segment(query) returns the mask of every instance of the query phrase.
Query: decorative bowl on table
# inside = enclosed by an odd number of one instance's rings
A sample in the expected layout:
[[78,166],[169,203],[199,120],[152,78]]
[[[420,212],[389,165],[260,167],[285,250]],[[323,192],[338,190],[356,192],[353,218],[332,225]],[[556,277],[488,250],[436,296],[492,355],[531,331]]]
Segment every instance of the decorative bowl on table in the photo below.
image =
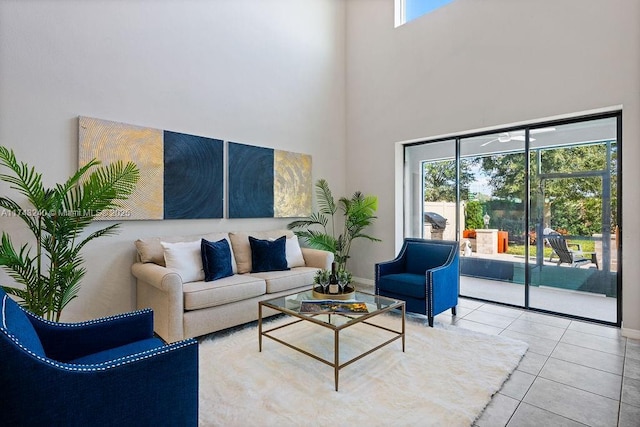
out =
[[317,299],[347,300],[354,298],[355,294],[355,289],[354,285],[350,283],[345,286],[344,291],[337,293],[329,294],[331,293],[324,293],[322,286],[314,284],[313,289],[313,297]]

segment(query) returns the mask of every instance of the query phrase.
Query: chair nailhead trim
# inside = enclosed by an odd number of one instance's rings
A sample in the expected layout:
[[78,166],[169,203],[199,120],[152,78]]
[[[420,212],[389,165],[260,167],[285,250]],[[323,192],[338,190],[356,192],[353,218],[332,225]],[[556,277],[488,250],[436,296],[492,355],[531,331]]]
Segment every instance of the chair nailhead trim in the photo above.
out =
[[40,316],[38,316],[21,307],[26,314],[40,321],[49,325],[54,326],[68,328],[72,328],[83,327],[89,325],[98,324],[108,322],[114,320],[125,318],[132,317],[145,313],[152,312],[152,309],[147,308],[130,312],[120,314],[111,316],[94,319],[87,321],[71,323],[62,323],[50,321]]
[[6,308],[6,301],[8,297],[6,294],[5,294],[3,298],[2,305],[2,324],[3,328],[7,329],[6,320],[6,316],[5,312]]
[[41,356],[34,353],[29,349],[25,347],[16,339],[14,335],[10,333],[4,328],[0,330],[19,347],[40,361],[57,368],[69,371],[82,372],[96,372],[105,371],[149,358],[157,354],[162,354],[177,350],[192,345],[197,345],[197,341],[190,339],[171,344],[158,348],[116,359],[98,364],[77,364],[63,363],[47,358]]

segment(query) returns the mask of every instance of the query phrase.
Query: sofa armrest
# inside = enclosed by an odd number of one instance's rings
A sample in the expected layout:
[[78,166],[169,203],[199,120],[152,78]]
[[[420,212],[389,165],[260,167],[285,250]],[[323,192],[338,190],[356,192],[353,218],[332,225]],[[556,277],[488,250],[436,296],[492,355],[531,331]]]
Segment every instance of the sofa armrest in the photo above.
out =
[[447,309],[455,307],[458,303],[459,287],[459,256],[456,250],[444,265],[426,270],[427,292],[428,298],[432,303],[430,315],[434,316],[442,312]]
[[152,263],[145,263],[137,262],[132,265],[131,272],[138,279],[159,289],[165,292],[177,289],[182,290],[182,279],[179,274],[165,267]]
[[400,258],[396,258],[396,259],[388,261],[381,262],[375,264],[376,276],[380,277],[385,275],[394,274],[398,274],[404,272],[405,266],[404,259]]
[[312,267],[329,270],[334,260],[334,254],[331,252],[317,249],[309,248],[302,247],[301,250],[307,267]]
[[137,309],[150,308],[154,311],[154,331],[169,343],[184,339],[184,306],[183,283],[180,275],[165,267],[152,263],[134,263],[131,268],[132,273],[137,279],[136,287]]

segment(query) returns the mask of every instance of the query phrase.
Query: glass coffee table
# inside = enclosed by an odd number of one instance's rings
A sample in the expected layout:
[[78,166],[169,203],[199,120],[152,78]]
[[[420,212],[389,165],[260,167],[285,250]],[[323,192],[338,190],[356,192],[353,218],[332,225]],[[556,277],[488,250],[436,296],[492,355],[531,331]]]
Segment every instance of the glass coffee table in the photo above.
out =
[[[402,351],[405,352],[405,301],[398,300],[356,291],[350,300],[320,300],[313,297],[313,290],[302,292],[259,302],[259,317],[258,321],[259,343],[259,351],[262,351],[262,337],[267,337],[286,346],[313,358],[334,368],[335,390],[338,391],[339,373],[340,369],[389,344],[399,339],[402,341]],[[301,322],[309,322],[334,331],[334,355],[333,360],[328,360],[274,336],[272,332]],[[357,324],[364,324],[391,332],[391,338],[361,354],[341,363],[339,358],[340,338],[340,331]],[[268,329],[263,330],[263,311],[265,307],[288,315],[298,320]],[[395,309],[400,309],[401,313],[399,331],[369,322],[371,318]]]

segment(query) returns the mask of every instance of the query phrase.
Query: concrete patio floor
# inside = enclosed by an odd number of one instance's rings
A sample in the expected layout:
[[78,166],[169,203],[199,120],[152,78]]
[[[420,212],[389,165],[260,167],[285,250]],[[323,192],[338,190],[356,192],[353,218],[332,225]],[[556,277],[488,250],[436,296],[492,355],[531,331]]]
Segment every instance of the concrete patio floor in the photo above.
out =
[[[615,323],[617,315],[617,299],[598,294],[541,286],[530,286],[529,297],[529,303],[531,308],[541,309],[595,320]],[[469,297],[524,307],[524,286],[519,284],[462,275],[460,282],[460,295]],[[503,253],[495,254],[478,254],[474,253],[472,257],[523,263],[525,257]],[[550,262],[545,258],[544,265],[556,265],[556,262]],[[580,268],[595,268],[595,264],[588,264]]]
[[[601,295],[548,287],[540,287],[530,286],[530,307],[540,309],[607,322],[616,323],[617,302],[616,298],[612,298]],[[524,306],[524,285],[465,276],[460,276],[460,295],[485,300],[520,306]]]

